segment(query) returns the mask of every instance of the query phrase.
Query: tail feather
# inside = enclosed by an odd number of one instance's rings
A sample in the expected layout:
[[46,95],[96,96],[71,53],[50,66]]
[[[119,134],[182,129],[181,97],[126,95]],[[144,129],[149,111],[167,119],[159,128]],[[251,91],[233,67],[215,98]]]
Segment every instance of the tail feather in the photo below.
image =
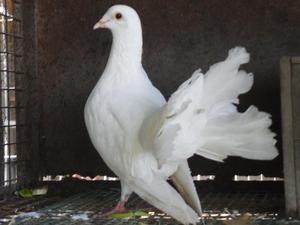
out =
[[205,97],[201,99],[201,103],[208,107],[220,102],[225,102],[238,103],[238,95],[248,92],[251,88],[253,84],[253,73],[247,73],[243,70],[239,70],[240,65],[248,62],[250,57],[245,48],[239,47],[235,48],[230,50],[227,59],[210,67],[210,69],[206,72],[205,77],[204,89]]
[[261,160],[270,160],[274,158],[279,154],[275,146],[276,141],[274,138],[275,134],[269,130],[269,128],[271,121],[269,114],[263,112],[259,112],[255,106],[250,106],[246,112],[242,113],[236,112],[210,119],[207,123],[204,136],[203,137],[206,141],[203,147],[198,150],[197,153],[205,157],[220,161],[224,159],[228,156],[238,156],[250,159]]

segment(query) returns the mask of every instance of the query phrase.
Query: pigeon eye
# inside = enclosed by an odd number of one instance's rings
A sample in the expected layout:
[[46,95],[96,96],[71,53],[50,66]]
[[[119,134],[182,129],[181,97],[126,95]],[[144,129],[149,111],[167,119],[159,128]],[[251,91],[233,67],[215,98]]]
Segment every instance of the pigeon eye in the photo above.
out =
[[117,13],[115,16],[117,20],[118,18],[118,20],[122,18],[122,14],[121,13]]

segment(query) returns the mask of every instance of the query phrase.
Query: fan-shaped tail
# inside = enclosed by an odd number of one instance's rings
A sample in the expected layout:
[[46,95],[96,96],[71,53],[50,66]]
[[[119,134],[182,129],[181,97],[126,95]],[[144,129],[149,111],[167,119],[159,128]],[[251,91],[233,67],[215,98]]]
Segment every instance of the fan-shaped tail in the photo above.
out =
[[210,159],[221,161],[230,155],[259,160],[270,160],[277,156],[277,150],[274,146],[276,142],[274,138],[275,134],[268,129],[271,124],[270,116],[266,113],[260,112],[252,105],[245,113],[238,113],[235,104],[239,103],[238,96],[249,91],[253,83],[253,75],[239,69],[240,65],[249,61],[249,55],[244,48],[237,47],[229,51],[228,57],[223,61],[211,66],[205,75],[198,70],[194,72],[193,76],[181,85],[178,89],[171,97],[161,113],[160,117],[162,122],[160,127],[156,133],[155,144],[155,153],[160,165],[174,161],[180,162],[196,153]]

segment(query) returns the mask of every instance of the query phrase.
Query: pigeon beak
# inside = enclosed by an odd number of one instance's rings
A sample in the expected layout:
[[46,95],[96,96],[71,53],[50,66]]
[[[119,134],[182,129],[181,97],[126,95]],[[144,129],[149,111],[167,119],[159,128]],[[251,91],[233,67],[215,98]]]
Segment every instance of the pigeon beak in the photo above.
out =
[[100,20],[94,25],[93,30],[95,30],[101,28],[106,28],[106,25],[105,24],[110,20],[103,21],[102,19]]

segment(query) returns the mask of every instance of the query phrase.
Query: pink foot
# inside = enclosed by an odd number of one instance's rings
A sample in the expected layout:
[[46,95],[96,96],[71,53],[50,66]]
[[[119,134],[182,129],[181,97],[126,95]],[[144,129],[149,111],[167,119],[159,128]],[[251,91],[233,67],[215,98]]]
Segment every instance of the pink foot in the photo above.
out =
[[108,216],[114,214],[126,212],[125,203],[127,202],[124,202],[120,201],[113,209],[103,215]]

